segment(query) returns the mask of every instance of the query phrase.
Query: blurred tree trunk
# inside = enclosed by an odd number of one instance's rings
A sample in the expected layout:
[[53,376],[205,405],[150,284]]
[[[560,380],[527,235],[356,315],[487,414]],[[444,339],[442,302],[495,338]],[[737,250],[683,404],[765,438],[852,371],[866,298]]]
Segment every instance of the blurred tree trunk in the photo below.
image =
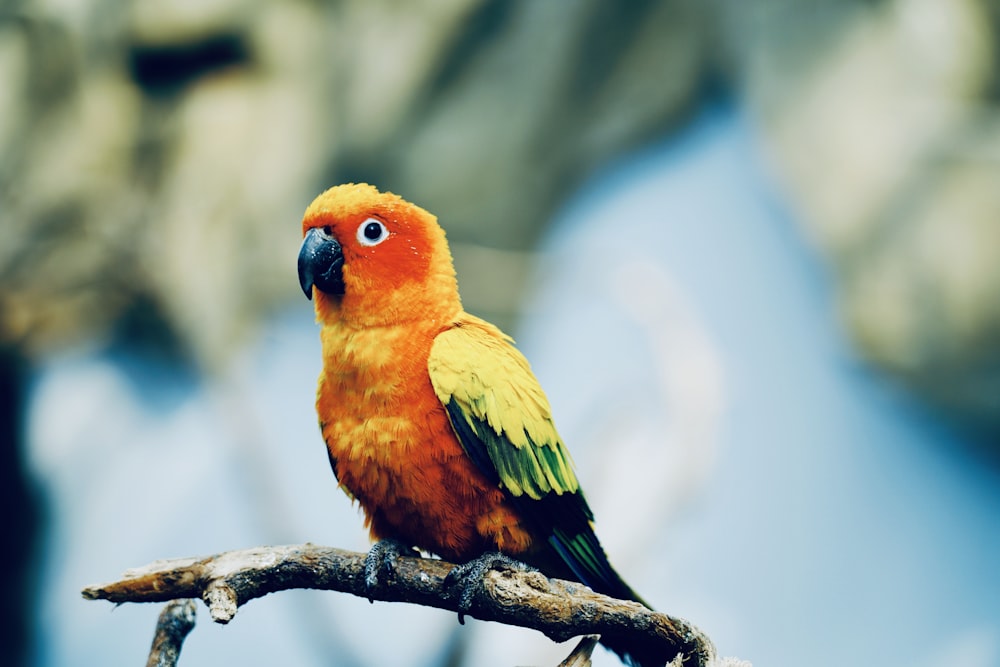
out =
[[0,570],[6,579],[0,587],[0,646],[4,647],[6,665],[27,665],[32,639],[35,599],[34,591],[36,579],[36,541],[40,516],[38,498],[28,477],[25,464],[26,443],[25,438],[26,380],[27,374],[23,354],[10,346],[0,346],[0,458],[0,505],[6,512],[6,531],[4,537],[4,548],[0,550]]

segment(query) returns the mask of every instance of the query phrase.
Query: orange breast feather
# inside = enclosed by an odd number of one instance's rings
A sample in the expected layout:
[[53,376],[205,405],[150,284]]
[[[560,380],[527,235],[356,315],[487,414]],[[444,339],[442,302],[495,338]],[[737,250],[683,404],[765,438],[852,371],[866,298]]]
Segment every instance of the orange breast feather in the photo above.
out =
[[451,560],[464,561],[493,549],[517,556],[529,550],[531,538],[508,505],[503,492],[480,472],[458,442],[446,413],[428,378],[427,359],[436,331],[406,325],[357,329],[342,324],[323,327],[324,368],[316,401],[323,434],[341,486],[360,503],[366,514],[366,522],[374,539],[395,538]]

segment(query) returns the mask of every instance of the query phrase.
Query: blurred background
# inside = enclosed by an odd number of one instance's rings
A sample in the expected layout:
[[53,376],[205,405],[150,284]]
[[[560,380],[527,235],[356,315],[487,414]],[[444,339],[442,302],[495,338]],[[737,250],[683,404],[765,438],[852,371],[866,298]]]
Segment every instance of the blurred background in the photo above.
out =
[[[699,624],[721,651],[762,665],[1000,665],[1000,54],[1000,3],[993,0],[813,0],[517,1],[9,0],[0,4],[0,487],[6,510],[0,641],[8,665],[143,664],[159,607],[84,602],[78,590],[154,560],[304,540],[363,551],[361,519],[331,476],[311,405],[320,364],[318,332],[295,277],[302,211],[329,185],[359,179],[393,191],[437,214],[452,243],[466,307],[512,332],[543,382],[597,515],[597,529],[619,571],[656,607]],[[227,627],[213,626],[202,611],[180,664],[409,665],[554,665],[570,651],[534,633],[473,622],[461,629],[449,613],[298,590],[253,601]]]

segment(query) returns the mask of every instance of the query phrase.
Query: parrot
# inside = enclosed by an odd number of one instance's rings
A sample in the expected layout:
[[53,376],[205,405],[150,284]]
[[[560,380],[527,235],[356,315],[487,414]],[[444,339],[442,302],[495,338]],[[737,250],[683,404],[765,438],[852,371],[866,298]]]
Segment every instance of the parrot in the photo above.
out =
[[[434,215],[394,194],[361,182],[332,186],[309,204],[302,221],[303,240],[298,257],[299,286],[313,303],[321,340],[322,364],[315,407],[329,460],[340,487],[362,508],[373,545],[365,561],[366,585],[377,586],[380,571],[390,572],[398,555],[415,549],[462,565],[451,572],[465,582],[459,605],[461,622],[488,570],[499,567],[534,568],[546,576],[580,582],[597,592],[648,606],[614,570],[594,531],[594,516],[583,493],[569,453],[554,425],[550,405],[526,358],[498,327],[463,310],[451,253],[444,232]],[[620,638],[602,636],[601,641],[627,664],[651,667],[672,658],[651,647],[625,646]]]

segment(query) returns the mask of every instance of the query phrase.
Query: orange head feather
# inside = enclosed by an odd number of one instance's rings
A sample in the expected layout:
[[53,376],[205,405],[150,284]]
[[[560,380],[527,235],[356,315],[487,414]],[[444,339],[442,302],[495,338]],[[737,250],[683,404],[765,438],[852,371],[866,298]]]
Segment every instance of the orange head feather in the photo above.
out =
[[[302,267],[304,259],[300,254],[300,279],[305,290],[315,293],[317,318],[323,325],[339,321],[360,326],[381,326],[419,320],[442,321],[452,317],[461,310],[452,258],[443,231],[432,214],[392,193],[382,192],[367,184],[346,184],[330,188],[315,199],[307,209],[302,223],[304,237],[312,233],[327,242],[332,239],[342,255],[342,266],[337,267],[338,289],[324,292],[320,284],[303,278]],[[309,262],[323,261],[323,254],[308,257]],[[328,267],[311,267],[321,272]]]

